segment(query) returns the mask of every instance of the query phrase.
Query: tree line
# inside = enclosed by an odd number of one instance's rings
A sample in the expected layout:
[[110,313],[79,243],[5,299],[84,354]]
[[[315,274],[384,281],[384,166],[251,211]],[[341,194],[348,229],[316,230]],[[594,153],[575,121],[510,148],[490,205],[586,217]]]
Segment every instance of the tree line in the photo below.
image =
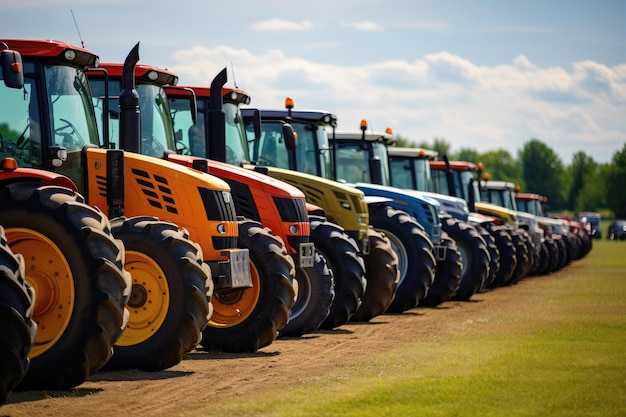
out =
[[436,138],[431,142],[413,143],[397,135],[396,146],[417,147],[437,151],[440,158],[447,155],[450,160],[458,160],[476,163],[482,162],[484,171],[489,173],[490,179],[512,182],[520,186],[522,192],[536,193],[548,197],[546,208],[550,211],[560,212],[567,211],[576,213],[580,211],[610,211],[616,217],[626,218],[626,144],[614,153],[610,163],[599,163],[582,151],[575,153],[570,165],[565,165],[554,150],[535,137],[524,144],[515,157],[506,150],[499,149],[482,153],[470,148],[462,148],[457,152],[453,152],[449,143],[442,138]]

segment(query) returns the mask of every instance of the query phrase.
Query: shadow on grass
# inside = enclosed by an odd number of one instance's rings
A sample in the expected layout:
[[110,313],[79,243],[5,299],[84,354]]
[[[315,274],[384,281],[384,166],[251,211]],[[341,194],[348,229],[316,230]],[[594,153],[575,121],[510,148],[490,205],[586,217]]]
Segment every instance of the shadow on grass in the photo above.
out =
[[100,382],[101,381],[140,381],[163,380],[184,377],[192,374],[192,372],[184,371],[165,370],[150,372],[138,370],[122,370],[116,371],[110,370],[112,371],[100,371],[89,377],[88,381]]
[[[90,388],[83,387],[79,388],[74,388],[66,390],[52,390],[30,391],[16,391],[10,392],[5,404],[14,404],[31,402],[50,399],[51,398],[74,398],[83,397],[99,393],[104,390],[100,388]],[[4,417],[4,415],[0,415],[0,417]]]
[[100,371],[92,375],[79,387],[63,390],[43,390],[21,391],[14,391],[9,394],[6,404],[31,402],[56,398],[77,398],[100,393],[105,390],[101,388],[89,388],[89,382],[98,382],[107,381],[111,382],[130,381],[148,381],[163,380],[184,377],[192,374],[194,372],[166,370],[151,372],[136,370],[121,370],[117,371]]
[[259,358],[272,357],[280,355],[280,352],[276,351],[269,352],[265,351],[249,352],[236,353],[212,351],[207,351],[199,349],[185,355],[184,360],[224,360],[248,358]]

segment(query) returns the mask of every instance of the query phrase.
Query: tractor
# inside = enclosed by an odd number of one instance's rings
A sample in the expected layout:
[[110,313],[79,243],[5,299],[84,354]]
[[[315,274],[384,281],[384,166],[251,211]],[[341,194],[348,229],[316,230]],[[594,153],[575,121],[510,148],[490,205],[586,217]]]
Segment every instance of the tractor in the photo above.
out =
[[[131,70],[121,63],[101,63],[97,69],[87,72],[92,90],[98,98],[96,107],[98,115],[104,118],[102,126],[108,129],[103,135],[110,146],[128,149],[122,138],[123,127],[115,112],[105,109],[107,102],[109,110],[124,87],[125,77],[133,79],[139,98],[141,141],[138,151],[152,160],[193,170],[214,188],[227,186],[230,190],[229,199],[237,218],[238,231],[237,247],[249,252],[249,266],[251,286],[243,288],[216,290],[212,301],[214,313],[202,334],[201,346],[206,349],[233,352],[252,352],[272,343],[279,333],[288,323],[290,309],[294,302],[294,291],[292,281],[295,274],[294,262],[287,252],[283,240],[254,218],[245,217],[237,203],[248,196],[241,196],[243,188],[223,180],[212,173],[205,158],[198,158],[177,154],[166,85],[177,90],[178,77],[171,71],[148,64],[136,64]],[[305,199],[297,200],[297,190],[284,190],[277,194],[278,202],[272,199],[259,209],[274,209],[273,213],[265,212],[273,221],[272,228],[279,228],[303,246],[296,246],[298,255],[304,255],[299,260],[308,262],[312,259],[311,248],[307,246],[308,222],[300,218]],[[195,109],[195,97],[185,89],[187,106]],[[204,253],[213,251],[211,241],[204,241]],[[277,208],[278,203],[286,218],[282,219]],[[247,201],[249,207],[253,201]]]
[[[2,334],[0,338],[2,368],[2,391],[9,389],[64,389],[79,385],[109,361],[113,352],[112,348],[129,323],[129,312],[126,308],[131,291],[130,274],[123,269],[127,254],[121,241],[113,235],[109,221],[99,209],[87,205],[70,178],[41,168],[61,163],[66,157],[66,148],[43,144],[42,138],[54,131],[49,118],[49,107],[59,95],[53,95],[45,82],[52,83],[51,74],[57,75],[54,81],[82,85],[80,64],[96,59],[95,55],[59,42],[3,39],[1,56],[4,82],[0,84],[0,223],[3,227],[2,246],[3,261],[2,298]],[[10,253],[16,254],[21,265],[11,258]],[[5,304],[8,299],[18,304],[12,306]],[[77,98],[82,98],[76,89]]]
[[[98,338],[87,343],[90,350],[107,351],[108,357],[93,364],[87,363],[82,351],[60,351],[68,341],[87,337],[89,325],[72,322],[71,311],[86,317],[86,310],[103,317],[109,315],[99,304],[109,305],[115,297],[105,293],[116,287],[90,270],[99,267],[112,276],[110,263],[90,261],[90,255],[73,256],[83,261],[83,275],[94,281],[76,279],[60,288],[67,301],[63,321],[45,328],[65,330],[72,336],[62,337],[47,334],[41,351],[63,357],[43,365],[51,374],[80,373],[80,384],[90,373],[62,363],[71,358],[90,368],[130,368],[146,370],[166,369],[180,362],[184,354],[195,348],[211,314],[211,299],[214,278],[221,288],[250,286],[247,252],[234,248],[237,227],[228,187],[224,184],[216,189],[194,170],[166,163],[131,152],[101,147],[91,92],[85,73],[87,67],[97,67],[99,57],[87,49],[55,41],[4,40],[23,54],[25,83],[21,92],[3,95],[3,116],[13,133],[7,138],[11,155],[24,169],[49,170],[47,183],[64,183],[67,197],[54,196],[53,200],[64,214],[71,203],[60,204],[63,199],[75,201],[73,212],[87,211],[83,207],[97,207],[100,211],[85,223],[98,226],[98,231],[84,237],[87,229],[75,221],[47,240],[63,242],[76,239],[74,253],[112,251],[113,246],[102,238],[110,226],[110,234],[121,241],[117,262],[130,274],[126,317],[128,323],[115,342],[113,357],[102,341],[103,325],[94,330]],[[132,104],[136,94],[131,87],[122,92],[120,101],[126,106],[119,114],[130,142],[133,133],[139,141],[138,131],[128,124],[129,117],[139,117],[138,106]],[[14,240],[21,242],[26,250],[42,239],[39,235],[22,233],[22,229],[4,224],[10,246]],[[214,237],[226,254],[219,259],[204,256],[201,245],[194,239]],[[42,378],[29,379],[25,378],[28,387],[69,385],[56,376],[54,385]],[[91,296],[75,296],[86,284],[103,289]],[[62,249],[49,253],[58,257],[58,265],[68,265],[60,257]],[[30,201],[43,200],[40,194],[31,193]],[[215,275],[205,261],[219,266]],[[16,197],[24,198],[27,194],[23,189]],[[69,192],[80,192],[80,199]],[[31,357],[38,352],[34,347]]]

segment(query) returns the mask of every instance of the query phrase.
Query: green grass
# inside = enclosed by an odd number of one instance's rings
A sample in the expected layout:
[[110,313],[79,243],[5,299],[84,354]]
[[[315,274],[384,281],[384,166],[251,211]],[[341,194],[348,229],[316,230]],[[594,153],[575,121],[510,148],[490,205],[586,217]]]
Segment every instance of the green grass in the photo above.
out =
[[594,240],[594,250],[585,258],[565,268],[556,279],[532,278],[533,282],[518,287],[520,302],[510,308],[494,309],[466,321],[461,320],[445,340],[427,341],[403,346],[351,367],[333,369],[322,375],[314,383],[286,388],[265,390],[254,396],[213,403],[204,410],[196,410],[193,415],[276,416],[590,416],[606,417],[626,415],[626,258],[626,242],[609,242]]

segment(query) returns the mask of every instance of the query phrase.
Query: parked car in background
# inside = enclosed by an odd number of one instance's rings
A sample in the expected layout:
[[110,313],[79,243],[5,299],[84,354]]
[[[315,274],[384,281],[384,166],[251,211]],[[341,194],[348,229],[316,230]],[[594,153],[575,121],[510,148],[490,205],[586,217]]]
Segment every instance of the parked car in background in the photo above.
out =
[[607,239],[614,240],[626,240],[626,220],[615,220],[610,224],[608,228]]
[[601,224],[601,217],[599,213],[595,212],[579,212],[578,217],[579,221],[584,225],[588,225],[587,229],[589,234],[593,238],[598,238],[598,239],[602,237]]

